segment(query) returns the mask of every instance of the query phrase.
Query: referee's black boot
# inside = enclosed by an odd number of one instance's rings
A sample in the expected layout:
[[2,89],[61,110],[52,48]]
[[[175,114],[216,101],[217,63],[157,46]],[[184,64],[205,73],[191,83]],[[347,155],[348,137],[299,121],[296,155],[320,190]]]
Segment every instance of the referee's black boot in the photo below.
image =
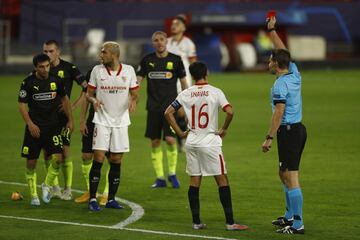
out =
[[272,225],[279,227],[293,226],[292,225],[294,220],[292,219],[287,219],[284,217],[281,217],[277,218],[278,219],[272,221]]

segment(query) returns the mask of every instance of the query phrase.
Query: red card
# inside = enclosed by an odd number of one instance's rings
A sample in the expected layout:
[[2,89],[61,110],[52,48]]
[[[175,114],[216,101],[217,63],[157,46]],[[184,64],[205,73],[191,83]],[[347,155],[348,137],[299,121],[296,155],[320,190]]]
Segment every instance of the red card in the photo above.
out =
[[275,10],[271,10],[269,11],[268,12],[266,17],[266,21],[267,19],[269,21],[271,17],[275,17],[276,15],[276,11]]

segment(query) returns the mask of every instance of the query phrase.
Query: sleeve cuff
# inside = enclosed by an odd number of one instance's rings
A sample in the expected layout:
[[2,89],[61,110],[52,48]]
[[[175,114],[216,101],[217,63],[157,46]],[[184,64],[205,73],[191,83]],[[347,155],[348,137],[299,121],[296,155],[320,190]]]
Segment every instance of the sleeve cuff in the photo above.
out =
[[279,103],[285,104],[286,102],[286,100],[273,100],[273,104],[275,105]]
[[222,108],[222,109],[225,113],[225,109],[229,106],[232,107],[231,104],[227,103],[229,104],[225,104]]
[[139,85],[132,87],[130,87],[130,90],[135,90],[139,88]]
[[96,89],[97,87],[91,84],[88,84],[88,87],[91,89]]

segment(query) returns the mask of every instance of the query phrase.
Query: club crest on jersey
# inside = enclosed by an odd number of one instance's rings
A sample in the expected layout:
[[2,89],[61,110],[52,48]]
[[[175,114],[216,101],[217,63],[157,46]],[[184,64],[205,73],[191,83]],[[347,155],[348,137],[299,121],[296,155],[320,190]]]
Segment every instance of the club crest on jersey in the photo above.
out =
[[123,82],[126,82],[127,78],[126,76],[122,76],[121,79],[122,77]]
[[59,70],[58,72],[58,76],[61,78],[64,78],[64,71],[63,70]]
[[167,62],[167,64],[166,69],[171,70],[173,70],[173,62]]
[[50,85],[50,89],[51,91],[55,91],[57,88],[57,87],[55,82],[51,82]]

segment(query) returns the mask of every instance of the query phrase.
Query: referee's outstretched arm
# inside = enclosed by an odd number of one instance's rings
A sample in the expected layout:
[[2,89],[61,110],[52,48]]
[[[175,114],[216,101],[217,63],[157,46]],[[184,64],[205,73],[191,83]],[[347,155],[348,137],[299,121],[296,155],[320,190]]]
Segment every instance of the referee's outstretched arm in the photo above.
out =
[[269,32],[270,38],[272,42],[274,45],[275,49],[287,49],[286,47],[276,32],[275,26],[276,22],[276,17],[274,16],[272,17],[271,17],[267,24],[267,28]]

